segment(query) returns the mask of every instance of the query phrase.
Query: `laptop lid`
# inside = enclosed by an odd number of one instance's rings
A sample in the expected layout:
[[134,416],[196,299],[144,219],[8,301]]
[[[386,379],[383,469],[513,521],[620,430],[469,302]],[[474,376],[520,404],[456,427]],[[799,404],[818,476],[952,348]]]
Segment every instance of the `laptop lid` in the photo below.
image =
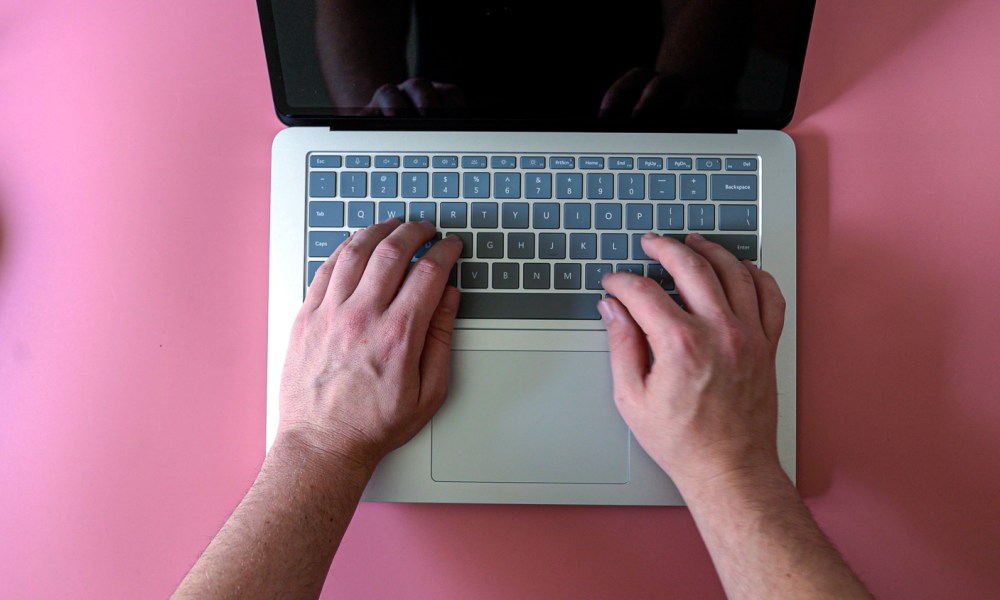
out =
[[570,131],[729,132],[739,129],[780,129],[790,121],[795,106],[815,0],[655,0],[602,3],[572,3],[541,0],[395,0],[375,3],[367,0],[257,0],[274,103],[279,119],[289,125],[320,125],[337,129]]

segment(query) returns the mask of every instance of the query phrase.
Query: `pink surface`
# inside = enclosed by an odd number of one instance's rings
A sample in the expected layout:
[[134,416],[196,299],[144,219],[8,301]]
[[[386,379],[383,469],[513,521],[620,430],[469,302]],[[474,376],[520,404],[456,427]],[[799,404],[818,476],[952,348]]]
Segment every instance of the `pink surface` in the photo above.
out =
[[[0,596],[15,598],[164,597],[172,590],[249,485],[263,455],[269,160],[271,138],[280,127],[272,112],[256,14],[248,2],[7,2],[0,4],[0,506]],[[994,254],[1000,214],[995,172],[1000,160],[1000,53],[996,36],[1000,5],[994,0],[820,1],[793,135],[799,150],[799,483],[817,519],[876,594],[891,598],[1000,597],[1000,275]],[[344,541],[324,597],[496,598],[722,596],[720,585],[686,508],[362,505]]]

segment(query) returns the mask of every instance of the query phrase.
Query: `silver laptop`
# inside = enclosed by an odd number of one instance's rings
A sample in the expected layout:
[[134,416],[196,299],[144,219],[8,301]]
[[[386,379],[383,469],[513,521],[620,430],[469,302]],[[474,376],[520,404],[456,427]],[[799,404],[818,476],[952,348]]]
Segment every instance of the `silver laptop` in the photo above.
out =
[[627,270],[652,278],[677,299],[671,275],[644,254],[637,239],[648,230],[680,238],[695,230],[775,274],[787,300],[786,326],[778,353],[779,450],[782,466],[795,478],[796,235],[794,145],[779,129],[789,122],[795,104],[814,1],[687,2],[676,0],[590,5],[543,1],[370,3],[359,0],[258,0],[274,103],[285,128],[274,138],[272,154],[267,411],[267,445],[272,443],[277,428],[279,383],[291,326],[316,268],[351,232],[392,216],[433,221],[441,232],[462,235],[465,249],[451,277],[463,294],[455,332],[449,399],[430,424],[410,442],[384,459],[363,495],[366,501],[650,505],[683,504],[671,481],[642,450],[615,409],[605,332],[596,309],[603,272]]

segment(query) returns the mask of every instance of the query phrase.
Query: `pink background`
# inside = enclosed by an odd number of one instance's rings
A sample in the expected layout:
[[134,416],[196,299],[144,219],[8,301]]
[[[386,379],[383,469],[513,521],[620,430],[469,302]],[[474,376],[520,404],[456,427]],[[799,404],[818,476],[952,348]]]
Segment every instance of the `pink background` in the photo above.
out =
[[[169,594],[245,491],[263,457],[269,160],[271,139],[281,126],[273,115],[256,13],[251,2],[7,1],[0,4],[0,508],[0,595],[7,597],[163,597]],[[1000,588],[1000,272],[996,265],[1000,176],[1000,4],[993,0],[820,0],[796,119],[789,130],[799,149],[799,487],[819,522],[877,595],[913,598],[997,598]],[[680,508],[362,505],[333,566],[325,597],[495,598],[721,596],[721,587],[687,510]]]

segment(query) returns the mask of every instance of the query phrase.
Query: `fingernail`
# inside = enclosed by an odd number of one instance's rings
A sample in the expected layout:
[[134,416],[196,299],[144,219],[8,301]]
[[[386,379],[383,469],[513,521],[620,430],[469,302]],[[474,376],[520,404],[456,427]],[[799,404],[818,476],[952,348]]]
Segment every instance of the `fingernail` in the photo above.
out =
[[654,239],[660,236],[652,232],[647,232],[647,233],[643,235],[643,239]]
[[700,233],[693,232],[695,233],[690,233],[688,237],[689,237],[697,241],[701,241],[705,239],[704,238]]
[[459,242],[457,243],[462,243],[462,239],[458,236],[453,234],[449,234],[444,237],[445,241],[448,241],[452,243]]
[[602,318],[606,322],[610,322],[614,320],[615,316],[610,304],[607,300],[603,299],[597,303],[597,308]]

